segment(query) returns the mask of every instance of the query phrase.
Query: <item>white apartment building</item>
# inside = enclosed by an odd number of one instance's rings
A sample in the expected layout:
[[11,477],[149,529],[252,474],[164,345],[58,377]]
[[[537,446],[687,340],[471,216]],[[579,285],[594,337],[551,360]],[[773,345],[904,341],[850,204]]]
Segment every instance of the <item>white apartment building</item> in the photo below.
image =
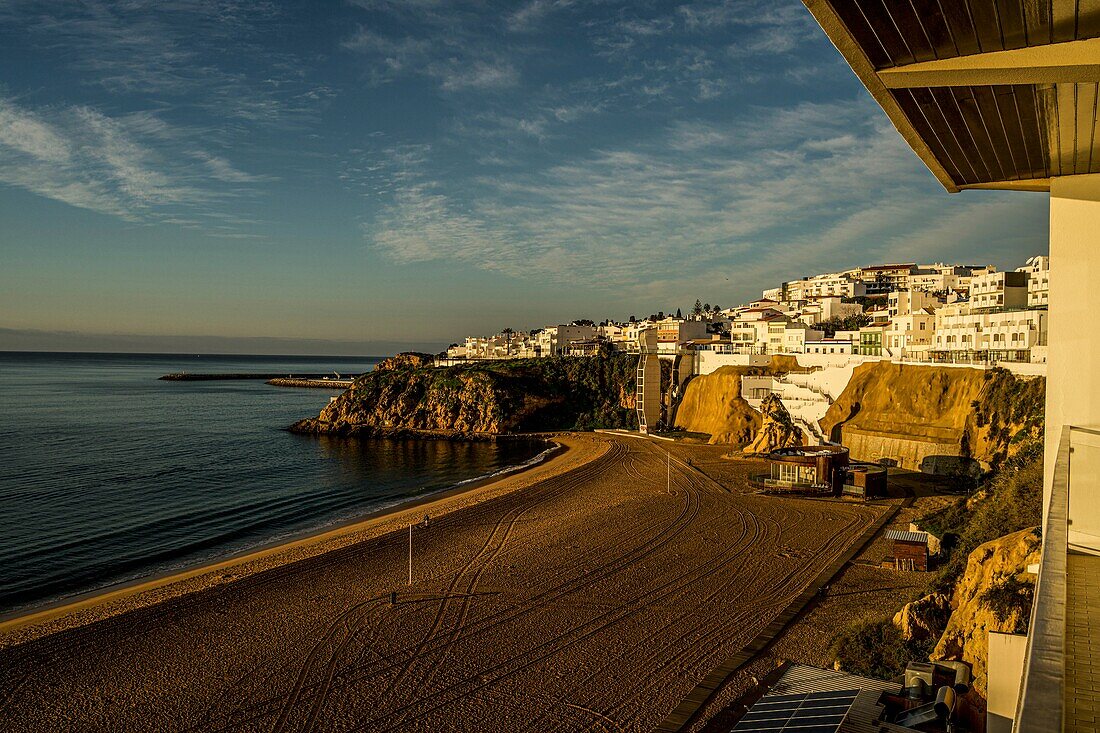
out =
[[1028,273],[1018,272],[991,272],[974,276],[970,283],[970,309],[1011,308],[1026,308],[1028,304]]
[[784,317],[778,314],[774,314],[769,317],[749,320],[734,321],[730,326],[729,340],[734,353],[767,353],[768,345],[769,324],[774,321],[785,321]]
[[973,279],[983,275],[996,272],[997,268],[993,264],[980,267],[969,267],[967,273],[959,276],[958,285],[959,286],[955,289],[969,293]]
[[1028,294],[1027,305],[1030,308],[1049,306],[1049,257],[1040,255],[1028,259],[1026,265],[1016,271],[1028,273]]
[[615,351],[630,351],[632,347],[637,345],[637,329],[633,333],[633,338],[630,337],[630,331],[629,324],[620,324],[609,322],[605,324],[597,327],[597,337],[609,344]]
[[805,343],[805,353],[810,354],[837,354],[850,355],[854,353],[854,345],[851,339],[835,338],[831,339],[812,340]]
[[570,325],[560,324],[556,326],[549,326],[543,329],[538,333],[534,349],[537,356],[561,355],[567,353],[569,346],[574,342],[595,339],[597,335],[597,330],[595,326],[583,325]]
[[910,278],[916,271],[916,263],[906,263],[902,264],[891,264],[872,266],[860,268],[860,277],[865,284],[867,294],[879,294],[898,289],[908,289],[910,285]]
[[798,322],[774,320],[767,323],[767,353],[805,353],[807,342],[820,341],[824,338],[824,331],[813,329],[804,323]]
[[929,308],[934,309],[945,303],[945,299],[936,296],[930,292],[913,288],[894,291],[889,294],[887,300],[887,316],[892,319],[898,316],[903,316],[919,312]]
[[1032,347],[1047,346],[1047,312],[1041,309],[1020,309],[1005,311],[973,309],[965,300],[939,308],[935,314],[935,341],[929,353],[934,360],[951,361],[1032,361]]
[[970,276],[970,268],[958,265],[949,265],[942,263],[919,265],[909,279],[910,289],[925,290],[931,292],[943,292],[960,289],[960,278]]
[[840,297],[851,297],[867,295],[867,287],[862,281],[847,274],[839,273],[829,273],[805,278],[784,283],[782,300],[792,301],[822,298],[833,296]]
[[931,307],[926,307],[919,310],[893,316],[885,327],[882,337],[884,348],[893,356],[922,359],[933,346],[935,323],[935,310]]

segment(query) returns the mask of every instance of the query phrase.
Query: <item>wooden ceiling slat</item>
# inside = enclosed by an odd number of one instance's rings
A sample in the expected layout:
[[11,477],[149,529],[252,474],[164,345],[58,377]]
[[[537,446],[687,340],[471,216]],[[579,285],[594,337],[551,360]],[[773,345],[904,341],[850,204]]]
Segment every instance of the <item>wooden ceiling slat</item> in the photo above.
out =
[[1100,0],[1078,0],[1076,39],[1084,39],[1100,37]]
[[963,124],[964,132],[958,136],[965,147],[969,140],[971,151],[976,154],[980,164],[978,171],[985,181],[1002,180],[1012,177],[1011,172],[1007,170],[992,140],[990,130],[979,106],[977,97],[983,87],[960,87],[943,90],[947,93],[939,97],[944,100],[950,97]]
[[1057,112],[1056,89],[1053,85],[1038,85],[1031,87],[1033,99],[1036,111],[1036,123],[1039,130],[1039,136],[1047,155],[1047,167],[1051,176],[1060,175],[1060,154],[1057,141]]
[[1050,0],[1025,0],[1022,4],[1027,42],[1029,46],[1041,45],[1050,43],[1051,28],[1050,21]]
[[1026,155],[1017,158],[1018,150],[1010,139],[1004,115],[1009,109],[1002,110],[1000,96],[1012,93],[1003,87],[984,87],[975,90],[978,107],[992,146],[997,153],[997,158],[1006,178],[1017,179],[1024,177],[1024,173],[1029,171],[1026,162]]
[[1075,123],[1076,139],[1074,173],[1079,174],[1089,173],[1091,167],[1097,102],[1096,93],[1096,83],[1076,84],[1076,119]]
[[944,107],[937,98],[933,88],[911,90],[921,106],[923,114],[943,145],[946,155],[960,175],[958,182],[962,184],[982,182],[983,178],[971,157],[966,154],[963,141],[956,135],[956,130],[961,128],[961,120],[954,120],[959,127],[952,127],[952,119],[959,117],[954,108],[953,98],[949,101],[953,117],[948,117],[945,113]]
[[995,0],[1003,40],[1006,49],[1022,48],[1027,46],[1028,39],[1024,23],[1023,9],[1021,0]]
[[910,0],[915,13],[922,23],[924,32],[937,59],[958,57],[961,53],[958,48],[943,11],[941,0]]
[[924,26],[924,19],[917,14],[911,0],[884,0],[884,5],[893,22],[894,26],[903,38],[908,49],[917,61],[929,61],[934,60],[938,57]]
[[916,58],[899,31],[892,16],[886,9],[885,0],[862,0],[859,5],[863,13],[894,65],[898,65],[915,62]]
[[[928,146],[936,158],[954,181],[960,182],[966,179],[955,163],[954,159],[948,150],[948,144],[954,144],[950,139],[945,142],[940,136],[941,131],[948,132],[941,126],[937,129],[928,118],[926,106],[930,108],[933,104],[926,90],[905,89],[896,91],[894,95],[896,100],[918,133]],[[918,91],[928,98],[926,104],[918,99]],[[961,155],[961,151],[956,152]]]
[[849,32],[867,56],[871,64],[877,69],[881,69],[894,66],[895,62],[878,37],[862,10],[860,0],[831,0],[831,4],[835,12],[843,21]]
[[994,0],[968,0],[970,5],[972,21],[976,29],[983,52],[1005,50],[1001,34],[999,16]]
[[[1025,85],[1016,85],[1009,88],[1015,115],[1006,114],[1006,126],[1010,140],[1018,140],[1026,159],[1027,170],[1031,172],[1026,178],[1044,178],[1049,176],[1048,157],[1040,130],[1040,123],[1037,118],[1033,88]],[[1001,105],[1003,109],[1005,105],[1002,97]]]
[[1057,154],[1053,175],[1067,175],[1073,172],[1074,158],[1076,117],[1073,104],[1074,103],[1075,84],[1058,84],[1053,86],[1053,91],[1048,98],[1048,104],[1054,109],[1049,111],[1052,132],[1050,142]]
[[1076,39],[1076,6],[1077,0],[1051,0],[1050,4],[1052,16],[1052,23],[1053,29],[1051,42],[1062,42]]
[[944,20],[959,55],[971,55],[981,52],[969,14],[966,3],[959,0],[939,0],[938,4]]

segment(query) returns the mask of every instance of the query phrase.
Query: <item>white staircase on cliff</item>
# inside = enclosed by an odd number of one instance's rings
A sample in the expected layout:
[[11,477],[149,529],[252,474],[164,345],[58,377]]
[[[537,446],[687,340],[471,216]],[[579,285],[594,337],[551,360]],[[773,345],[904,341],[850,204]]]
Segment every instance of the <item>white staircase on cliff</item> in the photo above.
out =
[[742,377],[742,396],[754,410],[760,411],[762,400],[771,393],[779,397],[795,422],[807,436],[807,441],[824,444],[829,442],[820,427],[819,420],[823,417],[834,400],[822,387],[806,377],[813,372],[805,374],[790,374],[779,376],[759,376],[747,375]]

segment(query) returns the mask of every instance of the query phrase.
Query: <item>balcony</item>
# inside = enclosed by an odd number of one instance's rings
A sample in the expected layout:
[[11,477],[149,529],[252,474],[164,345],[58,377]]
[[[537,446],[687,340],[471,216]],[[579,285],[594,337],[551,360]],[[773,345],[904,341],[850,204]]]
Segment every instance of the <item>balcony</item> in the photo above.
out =
[[1066,731],[1096,731],[1100,692],[1095,679],[1100,653],[1100,535],[1100,430],[1067,426],[1061,436],[1050,495],[1045,512],[1043,553],[1035,596],[1014,731],[1032,733],[1062,733]]

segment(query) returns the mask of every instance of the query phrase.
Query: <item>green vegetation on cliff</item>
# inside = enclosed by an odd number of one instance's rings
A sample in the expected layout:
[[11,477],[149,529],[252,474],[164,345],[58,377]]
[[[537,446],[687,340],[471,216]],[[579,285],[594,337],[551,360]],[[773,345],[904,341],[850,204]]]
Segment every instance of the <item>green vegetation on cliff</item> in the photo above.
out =
[[911,660],[926,659],[934,644],[926,640],[922,642],[906,641],[899,630],[889,618],[866,618],[854,622],[834,635],[830,649],[830,655],[843,671],[853,674],[888,680],[903,674],[906,664]]
[[351,387],[322,410],[318,418],[300,421],[291,428],[296,431],[356,434],[389,434],[401,432],[421,432],[445,435],[484,434],[493,435],[546,430],[636,427],[634,401],[636,357],[626,355],[583,357],[560,357],[475,362],[458,366],[434,368],[424,355],[410,354],[387,359],[372,372],[358,378]]
[[1000,470],[972,495],[920,520],[918,524],[941,538],[946,560],[940,568],[933,586],[938,590],[949,592],[964,573],[970,554],[978,547],[999,537],[1042,524],[1043,471],[1042,442],[1032,438],[1025,443],[1016,455],[1006,460]]

